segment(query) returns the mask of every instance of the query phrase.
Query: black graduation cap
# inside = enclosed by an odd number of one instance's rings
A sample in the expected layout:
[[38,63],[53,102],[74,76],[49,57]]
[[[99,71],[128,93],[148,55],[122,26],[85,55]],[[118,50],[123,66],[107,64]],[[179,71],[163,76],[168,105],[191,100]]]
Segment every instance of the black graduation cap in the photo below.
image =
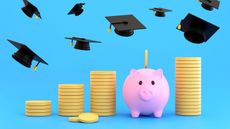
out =
[[220,1],[216,0],[198,0],[202,3],[201,6],[205,9],[210,11],[214,10],[212,9],[214,8],[218,9],[220,4]]
[[74,37],[71,38],[67,37],[64,39],[68,39],[71,40],[71,41],[70,45],[73,46],[73,41],[76,41],[76,43],[74,47],[75,49],[86,50],[90,50],[90,43],[100,43],[102,42],[98,41],[82,38]]
[[110,26],[108,31],[111,32],[112,24],[115,28],[115,31],[118,35],[128,37],[128,36],[132,36],[134,34],[134,30],[141,29],[146,29],[146,28],[137,18],[132,15],[121,15],[119,16],[107,16],[106,19],[110,22]]
[[37,61],[38,62],[34,68],[35,72],[36,71],[39,64],[42,63],[48,65],[48,63],[47,63],[41,58],[31,50],[26,45],[13,41],[8,39],[8,41],[18,49],[18,51],[13,54],[12,57],[18,62],[26,67],[30,68],[33,60]]
[[181,22],[177,27],[177,29],[184,32],[184,35],[187,40],[193,43],[195,43],[199,44],[207,41],[219,28],[218,26],[214,25],[213,24],[206,21],[193,15],[189,13]]
[[156,11],[155,16],[161,17],[164,17],[166,12],[171,12],[172,10],[161,8],[150,8],[149,10],[155,11],[155,13]]
[[79,3],[77,4],[72,8],[68,14],[68,15],[73,14],[75,14],[75,16],[79,16],[82,12],[83,14],[84,9],[83,11],[83,5],[85,5],[85,3]]
[[41,18],[41,17],[40,13],[37,8],[38,7],[36,7],[27,0],[23,0],[23,1],[25,5],[22,9],[22,10],[28,17],[33,18],[31,17],[35,14],[37,17],[38,18],[42,19]]

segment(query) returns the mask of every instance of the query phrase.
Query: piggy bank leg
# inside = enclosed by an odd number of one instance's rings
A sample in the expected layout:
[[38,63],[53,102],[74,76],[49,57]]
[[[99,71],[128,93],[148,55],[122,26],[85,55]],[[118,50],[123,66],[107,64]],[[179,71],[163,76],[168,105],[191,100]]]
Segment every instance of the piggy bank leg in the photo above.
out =
[[161,118],[162,116],[163,111],[161,110],[153,113],[156,118]]
[[131,110],[131,116],[134,118],[138,118],[140,114],[141,113],[135,110]]

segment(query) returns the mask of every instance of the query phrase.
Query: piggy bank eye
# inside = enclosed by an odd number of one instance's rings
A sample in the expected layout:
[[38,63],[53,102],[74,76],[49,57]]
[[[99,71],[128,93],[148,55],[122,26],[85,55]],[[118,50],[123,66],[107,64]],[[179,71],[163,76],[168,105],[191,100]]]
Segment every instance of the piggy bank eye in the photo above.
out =
[[154,85],[155,85],[155,81],[151,81],[151,84]]
[[141,81],[139,81],[139,85],[142,85],[143,82]]

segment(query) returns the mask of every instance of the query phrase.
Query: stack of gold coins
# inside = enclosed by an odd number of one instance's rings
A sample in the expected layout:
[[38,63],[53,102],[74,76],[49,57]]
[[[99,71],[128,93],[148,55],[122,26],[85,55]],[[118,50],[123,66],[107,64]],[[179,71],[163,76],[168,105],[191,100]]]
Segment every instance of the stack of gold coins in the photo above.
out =
[[176,114],[179,115],[191,116],[194,115],[200,115],[201,113],[201,58],[199,57],[179,57],[177,58],[176,59],[176,65],[175,63],[176,69]]
[[31,101],[26,101],[25,104],[26,109],[25,114],[27,116],[47,116],[51,115],[51,101],[47,100],[29,100]]
[[84,85],[82,84],[60,84],[58,90],[58,99],[59,115],[64,116],[78,116],[79,114],[84,112]]
[[111,116],[116,114],[116,72],[114,71],[91,71],[90,76],[90,92],[91,96],[90,99],[90,109],[92,113],[95,113],[99,115],[100,116]]

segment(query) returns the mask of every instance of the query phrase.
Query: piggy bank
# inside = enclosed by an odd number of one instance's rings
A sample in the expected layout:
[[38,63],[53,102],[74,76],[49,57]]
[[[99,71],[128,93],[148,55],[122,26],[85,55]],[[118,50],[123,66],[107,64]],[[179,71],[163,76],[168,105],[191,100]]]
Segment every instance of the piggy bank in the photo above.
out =
[[156,117],[157,118],[161,118],[164,108],[166,105],[168,101],[170,92],[169,89],[168,83],[165,77],[164,77],[162,69],[155,70],[153,69],[145,68],[147,69],[142,69],[136,70],[132,69],[130,72],[124,83],[123,92],[123,96],[126,103],[130,110],[131,114],[132,117],[136,118],[140,116],[141,115],[152,115]]

